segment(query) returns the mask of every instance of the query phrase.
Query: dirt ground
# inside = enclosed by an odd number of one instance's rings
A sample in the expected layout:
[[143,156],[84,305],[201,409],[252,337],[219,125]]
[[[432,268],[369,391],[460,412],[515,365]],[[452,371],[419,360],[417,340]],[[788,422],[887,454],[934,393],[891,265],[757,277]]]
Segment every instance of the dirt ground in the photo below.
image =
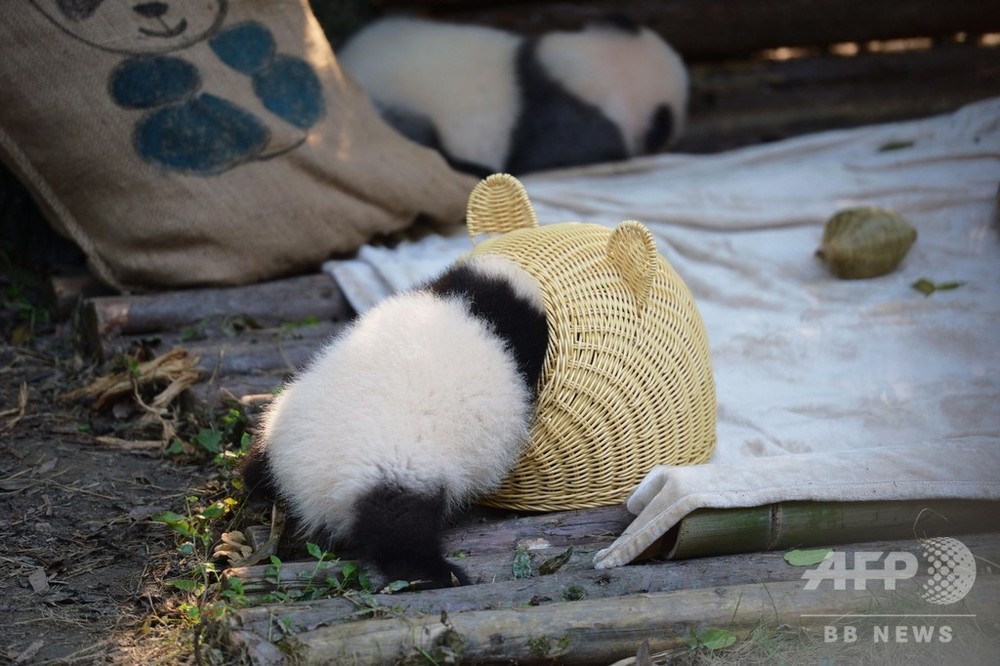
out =
[[92,413],[86,406],[60,401],[61,394],[84,385],[97,372],[92,362],[75,349],[72,324],[52,321],[42,296],[46,267],[20,263],[16,248],[4,242],[0,266],[0,522],[0,593],[6,613],[0,626],[0,663],[26,664],[65,663],[180,663],[190,660],[176,639],[165,640],[167,624],[158,621],[169,614],[173,600],[162,580],[177,575],[176,539],[166,528],[147,519],[156,512],[184,507],[183,496],[207,482],[212,473],[208,466],[185,465],[154,454],[108,448],[95,443],[95,435],[116,429],[115,417]]

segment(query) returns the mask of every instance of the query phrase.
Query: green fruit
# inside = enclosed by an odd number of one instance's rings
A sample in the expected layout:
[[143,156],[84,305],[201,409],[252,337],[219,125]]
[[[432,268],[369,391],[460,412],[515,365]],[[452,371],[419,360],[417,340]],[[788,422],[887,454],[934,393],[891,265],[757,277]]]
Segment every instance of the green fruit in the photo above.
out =
[[862,279],[885,275],[897,267],[917,238],[917,231],[899,215],[891,211],[875,207],[849,208],[837,213],[826,222],[821,248],[817,252],[818,256],[825,261],[835,275],[842,279]]

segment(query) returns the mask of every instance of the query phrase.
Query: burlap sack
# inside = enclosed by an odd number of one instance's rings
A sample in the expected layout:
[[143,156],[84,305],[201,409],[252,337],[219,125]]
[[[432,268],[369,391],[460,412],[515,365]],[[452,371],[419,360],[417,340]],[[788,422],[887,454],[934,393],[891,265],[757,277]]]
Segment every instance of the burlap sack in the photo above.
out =
[[52,223],[86,252],[95,275],[118,289],[245,283],[315,267],[332,253],[351,251],[376,234],[401,230],[420,212],[442,222],[460,222],[473,181],[450,170],[438,155],[402,139],[382,122],[358,86],[344,76],[305,0],[168,0],[160,2],[120,2],[116,0],[6,0],[0,4],[0,150],[4,162],[26,183]]

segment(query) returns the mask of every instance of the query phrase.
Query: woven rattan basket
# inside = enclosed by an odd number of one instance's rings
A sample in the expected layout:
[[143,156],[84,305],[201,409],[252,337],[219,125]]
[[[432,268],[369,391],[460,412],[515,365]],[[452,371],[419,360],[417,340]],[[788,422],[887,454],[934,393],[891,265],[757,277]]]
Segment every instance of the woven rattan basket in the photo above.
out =
[[499,254],[517,263],[538,281],[544,297],[550,340],[539,389],[537,414],[526,453],[498,491],[482,503],[521,510],[560,510],[620,503],[655,464],[693,464],[707,461],[716,443],[716,396],[704,324],[687,286],[657,250],[650,232],[638,222],[624,222],[615,229],[577,222],[540,226],[522,185],[510,175],[498,174],[481,181],[470,197],[467,224],[474,242],[483,235],[493,236],[477,244],[472,254]]

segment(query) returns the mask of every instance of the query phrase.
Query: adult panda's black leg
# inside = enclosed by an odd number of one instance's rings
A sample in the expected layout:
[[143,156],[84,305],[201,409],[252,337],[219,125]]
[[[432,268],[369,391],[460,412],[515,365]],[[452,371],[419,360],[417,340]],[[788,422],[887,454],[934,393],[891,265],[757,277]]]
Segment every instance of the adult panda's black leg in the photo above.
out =
[[392,580],[421,581],[415,587],[451,587],[457,579],[458,584],[468,584],[468,578],[460,568],[451,564],[444,558],[442,541],[447,513],[447,503],[444,488],[432,493],[414,491],[389,482],[384,482],[363,495],[357,502],[355,522],[352,528],[351,538],[375,564],[383,574]]

